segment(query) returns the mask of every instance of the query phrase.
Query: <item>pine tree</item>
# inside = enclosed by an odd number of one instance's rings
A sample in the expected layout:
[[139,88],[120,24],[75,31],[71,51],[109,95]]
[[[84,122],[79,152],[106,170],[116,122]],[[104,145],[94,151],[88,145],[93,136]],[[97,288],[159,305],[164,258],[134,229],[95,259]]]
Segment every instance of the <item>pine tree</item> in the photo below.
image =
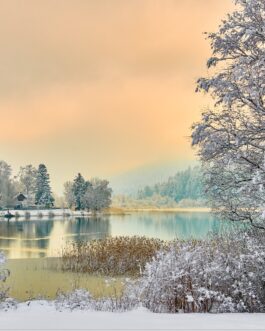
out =
[[38,168],[37,175],[36,185],[35,202],[36,205],[43,205],[48,208],[52,207],[53,205],[54,199],[51,192],[49,174],[48,174],[46,166],[44,164],[40,164]]
[[87,188],[89,184],[90,183],[86,182],[82,175],[79,172],[78,174],[74,180],[73,185],[73,193],[75,202],[75,206],[76,210],[80,210],[85,208],[83,208],[83,203],[82,203],[84,195],[85,195]]

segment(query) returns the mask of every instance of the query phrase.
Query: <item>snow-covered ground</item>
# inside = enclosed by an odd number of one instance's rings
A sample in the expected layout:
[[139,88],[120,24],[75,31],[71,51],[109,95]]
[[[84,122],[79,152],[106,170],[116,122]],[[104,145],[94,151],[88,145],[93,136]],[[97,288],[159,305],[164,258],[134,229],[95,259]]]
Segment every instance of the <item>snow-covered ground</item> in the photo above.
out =
[[62,312],[56,311],[53,303],[44,301],[37,301],[33,302],[19,304],[16,310],[0,311],[0,330],[265,330],[265,314],[250,314],[246,313],[242,314],[239,313],[235,314],[154,314],[142,308],[129,312],[120,313],[89,311],[64,311]]
[[[17,217],[21,217],[33,219],[40,219],[40,217],[53,217],[74,216],[87,216],[91,215],[91,212],[83,211],[73,211],[67,208],[65,209],[51,209],[21,210],[15,210],[9,209],[9,213]],[[0,211],[0,217],[4,217],[7,213],[6,209],[5,211]],[[15,220],[15,218],[14,218],[10,220]]]

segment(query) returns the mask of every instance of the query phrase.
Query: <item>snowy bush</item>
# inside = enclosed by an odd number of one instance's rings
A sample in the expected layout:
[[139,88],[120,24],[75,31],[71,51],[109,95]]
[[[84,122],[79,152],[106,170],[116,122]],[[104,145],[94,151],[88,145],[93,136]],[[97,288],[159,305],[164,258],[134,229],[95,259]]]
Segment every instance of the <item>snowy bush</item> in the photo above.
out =
[[141,297],[144,306],[155,312],[236,312],[265,312],[265,252],[264,233],[253,231],[245,232],[239,231],[235,234],[228,234],[222,237],[216,237],[203,241],[175,241],[168,250],[161,250],[151,262],[147,264],[142,280],[140,281]]
[[89,292],[83,289],[77,289],[72,292],[64,293],[65,292],[58,293],[58,295],[55,301],[56,308],[59,310],[66,309],[72,310],[79,309],[81,310],[92,309],[93,301],[92,297]]
[[77,309],[82,310],[87,310],[110,311],[119,311],[119,312],[131,310],[139,305],[139,293],[138,295],[139,288],[134,286],[128,279],[125,287],[123,292],[121,293],[116,292],[112,295],[108,297],[96,298],[92,297],[88,291],[84,289],[77,289],[71,292],[65,293],[62,292],[58,294],[57,298],[55,301],[55,305],[58,310],[62,310],[66,309],[73,310]]
[[[15,300],[8,297],[8,293],[9,289],[8,287],[4,286],[4,283],[10,274],[9,270],[5,269],[0,269],[0,310],[6,310],[12,308],[16,308],[17,303],[16,302]],[[6,260],[6,259],[3,253],[1,251],[0,254],[0,266],[4,264]]]

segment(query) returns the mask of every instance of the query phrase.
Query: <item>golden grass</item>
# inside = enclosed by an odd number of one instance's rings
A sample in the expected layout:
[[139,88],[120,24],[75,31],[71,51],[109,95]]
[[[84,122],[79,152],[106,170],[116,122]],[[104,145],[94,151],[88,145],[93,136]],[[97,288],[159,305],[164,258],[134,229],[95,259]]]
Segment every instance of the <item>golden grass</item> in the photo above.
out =
[[166,246],[164,242],[158,239],[151,239],[144,237],[122,237],[115,237],[98,240],[94,240],[89,242],[74,242],[65,248],[62,255],[62,270],[91,273],[94,273],[102,275],[115,276],[123,275],[138,276],[144,268],[145,264],[150,261],[159,249]]
[[150,207],[151,208],[145,207],[147,208],[124,208],[124,213],[129,212],[190,212],[188,213],[196,212],[196,213],[200,212],[204,213],[206,212],[210,212],[211,209],[206,207],[194,207],[186,208],[182,207],[172,208],[162,208],[156,207],[158,208]]
[[105,215],[125,215],[126,213],[125,209],[117,207],[111,207],[107,209],[102,213]]

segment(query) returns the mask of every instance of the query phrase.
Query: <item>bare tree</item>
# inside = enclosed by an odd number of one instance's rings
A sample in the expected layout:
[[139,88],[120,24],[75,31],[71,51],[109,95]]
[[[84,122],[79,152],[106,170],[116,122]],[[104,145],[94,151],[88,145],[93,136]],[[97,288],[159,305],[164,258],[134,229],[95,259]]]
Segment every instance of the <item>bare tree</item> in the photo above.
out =
[[236,0],[236,10],[223,21],[217,32],[208,34],[212,50],[212,57],[207,61],[208,68],[212,68],[213,73],[210,77],[198,79],[197,91],[204,91],[210,94],[215,101],[215,105],[203,113],[201,121],[193,125],[192,144],[199,148],[199,154],[203,164],[205,184],[211,205],[214,211],[224,217],[234,221],[248,221],[255,227],[265,229],[265,134],[265,0]]
[[33,166],[30,164],[24,167],[20,167],[19,171],[18,176],[19,181],[27,197],[28,204],[34,204],[34,198],[36,186],[37,174],[37,169]]
[[68,181],[64,183],[64,199],[66,203],[66,205],[70,208],[74,207],[75,205],[75,198],[73,190],[73,182],[69,181]]
[[87,189],[85,194],[82,200],[82,203],[85,208],[94,212],[100,211],[109,207],[111,203],[111,198],[112,190],[109,186],[108,187],[109,183],[107,180],[103,180],[95,178],[91,180],[91,184]]

